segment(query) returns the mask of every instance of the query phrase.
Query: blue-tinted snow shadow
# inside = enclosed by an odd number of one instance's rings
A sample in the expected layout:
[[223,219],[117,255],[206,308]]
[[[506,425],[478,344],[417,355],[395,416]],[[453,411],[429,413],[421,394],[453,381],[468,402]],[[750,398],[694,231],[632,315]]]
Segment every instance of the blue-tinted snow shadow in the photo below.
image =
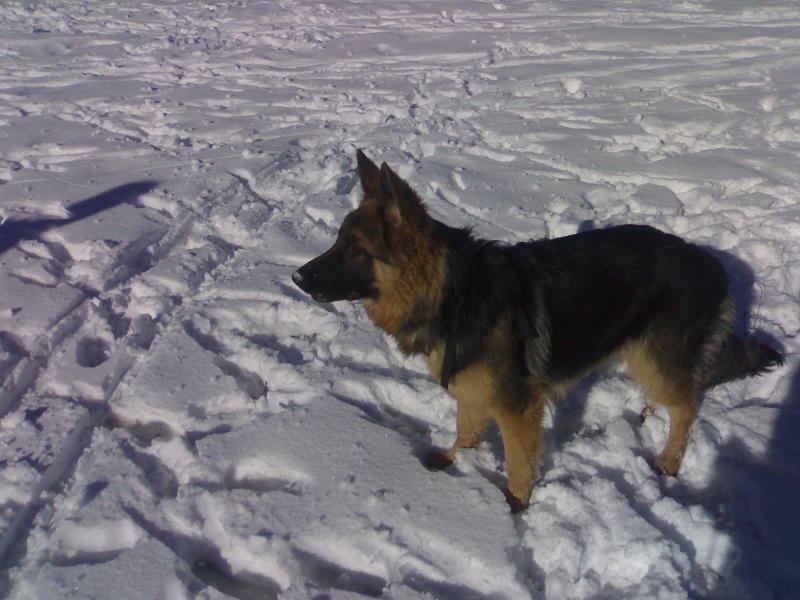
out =
[[800,588],[800,509],[800,381],[800,366],[795,371],[787,396],[774,402],[767,400],[755,405],[778,411],[766,455],[753,455],[742,440],[734,439],[722,445],[715,463],[713,480],[705,491],[706,505],[713,512],[732,538],[733,547],[728,553],[721,573],[723,579],[710,597],[717,598],[795,598]]
[[141,181],[126,184],[116,187],[89,198],[70,205],[67,209],[70,216],[63,219],[50,218],[29,220],[8,220],[0,224],[0,255],[16,245],[20,240],[36,239],[47,230],[76,222],[104,211],[123,203],[134,203],[137,198],[153,189],[158,184],[153,181]]

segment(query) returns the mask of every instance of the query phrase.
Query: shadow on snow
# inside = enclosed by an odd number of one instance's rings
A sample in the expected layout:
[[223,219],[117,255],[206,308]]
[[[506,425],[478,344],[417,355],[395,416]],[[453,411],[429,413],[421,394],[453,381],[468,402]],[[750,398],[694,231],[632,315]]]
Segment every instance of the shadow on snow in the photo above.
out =
[[132,203],[140,196],[150,191],[158,184],[153,181],[141,181],[126,184],[116,187],[89,198],[70,205],[67,209],[71,216],[63,219],[48,218],[31,220],[21,220],[15,219],[6,221],[0,224],[0,254],[4,253],[22,240],[36,239],[43,233],[53,228],[77,222],[123,203]]

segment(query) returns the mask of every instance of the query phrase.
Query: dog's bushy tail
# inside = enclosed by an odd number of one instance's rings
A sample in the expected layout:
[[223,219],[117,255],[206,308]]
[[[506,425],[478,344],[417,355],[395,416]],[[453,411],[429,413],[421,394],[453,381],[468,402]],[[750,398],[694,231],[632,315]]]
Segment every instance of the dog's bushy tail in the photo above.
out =
[[742,338],[735,334],[731,333],[722,344],[711,367],[707,372],[702,383],[704,388],[707,389],[723,383],[746,377],[763,374],[783,365],[784,360],[782,354],[767,344],[758,340],[752,336]]

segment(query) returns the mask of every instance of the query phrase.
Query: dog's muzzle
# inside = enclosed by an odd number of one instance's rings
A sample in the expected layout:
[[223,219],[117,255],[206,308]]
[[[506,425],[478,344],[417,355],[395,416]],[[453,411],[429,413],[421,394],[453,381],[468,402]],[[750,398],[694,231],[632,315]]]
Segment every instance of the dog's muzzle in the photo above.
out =
[[302,268],[292,273],[291,278],[294,283],[302,290],[310,295],[315,301],[322,302],[330,302],[331,300],[328,295],[315,289],[314,283],[316,282],[318,278],[316,273],[312,271],[306,274],[301,273]]

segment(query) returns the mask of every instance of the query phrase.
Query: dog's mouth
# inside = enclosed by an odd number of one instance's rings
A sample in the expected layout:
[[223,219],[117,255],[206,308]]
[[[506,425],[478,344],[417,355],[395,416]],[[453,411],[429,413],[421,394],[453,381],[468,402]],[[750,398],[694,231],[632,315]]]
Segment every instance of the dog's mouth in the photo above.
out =
[[333,298],[320,292],[310,293],[312,299],[318,302],[326,303],[333,302],[337,300],[342,300],[355,301],[361,299],[364,295],[356,290],[345,295],[341,298]]

